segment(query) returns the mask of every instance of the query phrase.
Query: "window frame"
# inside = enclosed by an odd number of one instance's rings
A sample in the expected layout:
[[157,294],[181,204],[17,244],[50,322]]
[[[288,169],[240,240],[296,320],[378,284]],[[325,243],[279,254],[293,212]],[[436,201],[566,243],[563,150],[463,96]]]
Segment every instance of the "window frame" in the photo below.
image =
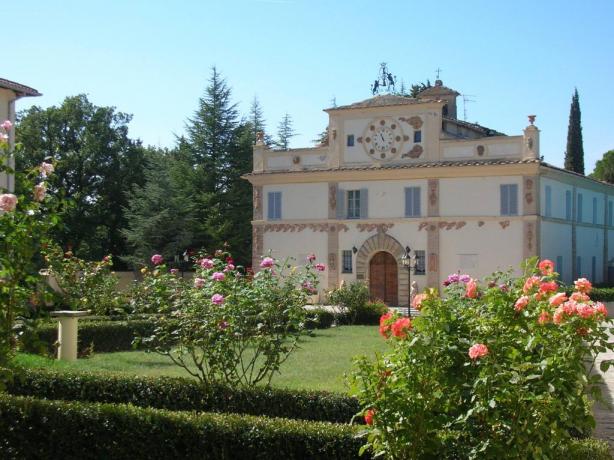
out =
[[[422,195],[420,186],[409,186],[404,188],[405,199],[405,203],[404,216],[407,218],[422,217],[421,206],[421,201]],[[416,208],[416,203],[417,205],[417,211]]]
[[[509,183],[505,184],[500,184],[500,216],[519,216],[518,190],[518,184],[514,183]],[[507,212],[504,212],[504,203],[507,208]],[[515,196],[515,201],[512,201],[512,196]],[[512,209],[512,204],[514,204],[516,208]],[[506,200],[504,200],[504,195],[507,194]],[[512,195],[511,191],[515,192]]]
[[422,131],[420,130],[414,130],[413,137],[413,142],[416,143],[422,143]]
[[355,145],[355,138],[354,134],[348,134],[346,138],[346,146],[349,147],[354,147]]
[[[341,256],[342,262],[342,273],[345,274],[352,274],[353,272],[353,251],[351,250],[342,250],[342,258]],[[349,265],[345,264],[349,261]]]
[[[267,197],[268,195],[267,212],[267,220],[282,220],[282,191],[269,191]],[[270,206],[272,202],[273,206]]]
[[348,190],[346,197],[346,219],[361,219],[361,194],[359,189],[357,190]]
[[417,275],[426,275],[426,251],[424,250],[415,250],[414,252],[416,260],[416,266],[415,264],[414,274]]

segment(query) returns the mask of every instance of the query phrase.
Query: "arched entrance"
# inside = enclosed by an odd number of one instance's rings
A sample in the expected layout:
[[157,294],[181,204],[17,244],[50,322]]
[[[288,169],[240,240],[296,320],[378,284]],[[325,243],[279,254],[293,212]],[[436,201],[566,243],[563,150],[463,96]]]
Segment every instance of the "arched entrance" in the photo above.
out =
[[398,266],[394,257],[389,252],[381,251],[374,254],[369,263],[369,282],[370,296],[372,300],[382,300],[388,305],[398,305]]

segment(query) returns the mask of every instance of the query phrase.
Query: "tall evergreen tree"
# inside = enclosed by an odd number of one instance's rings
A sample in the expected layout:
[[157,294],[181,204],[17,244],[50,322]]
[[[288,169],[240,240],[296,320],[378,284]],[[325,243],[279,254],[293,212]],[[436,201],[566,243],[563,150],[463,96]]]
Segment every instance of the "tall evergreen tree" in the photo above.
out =
[[275,143],[276,147],[282,150],[288,150],[291,138],[297,135],[293,128],[293,122],[291,117],[287,112],[280,122],[278,126],[277,139]]
[[581,174],[584,174],[584,157],[582,133],[581,120],[581,115],[578,92],[576,88],[572,97],[570,110],[568,131],[567,140],[567,146],[565,154],[565,169]]
[[264,141],[265,145],[269,146],[273,144],[271,137],[267,132],[265,118],[264,120],[263,110],[261,105],[257,97],[254,97],[249,111],[248,122],[250,124],[252,133],[251,134],[255,142],[258,133],[261,132],[264,134]]
[[614,150],[610,150],[603,154],[602,159],[596,162],[594,172],[589,176],[595,179],[613,184],[614,184]]

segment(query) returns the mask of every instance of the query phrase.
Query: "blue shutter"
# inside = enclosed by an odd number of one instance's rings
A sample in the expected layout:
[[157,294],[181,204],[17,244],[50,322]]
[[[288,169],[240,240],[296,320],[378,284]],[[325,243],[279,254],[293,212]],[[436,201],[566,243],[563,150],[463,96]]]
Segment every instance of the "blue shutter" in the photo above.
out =
[[518,185],[516,184],[510,184],[509,187],[509,211],[510,215],[518,215]]
[[556,262],[555,271],[560,274],[560,275],[562,279],[564,271],[563,264],[563,257],[561,256],[557,256],[556,258]]
[[613,222],[613,203],[612,201],[608,201],[608,225],[611,226],[612,226]]
[[268,192],[268,202],[267,215],[268,219],[274,219],[274,215],[275,209],[274,211],[275,204],[275,200],[274,193],[272,192]]
[[577,216],[576,218],[577,222],[582,222],[583,206],[583,197],[581,193],[580,192],[577,196]]
[[339,219],[345,219],[345,206],[346,196],[345,191],[339,188],[337,189],[336,198],[336,218]]
[[551,186],[547,185],[546,184],[545,191],[545,216],[547,217],[551,217],[552,199],[552,191]]
[[412,215],[412,188],[410,187],[406,187],[405,190],[405,217],[411,217]]
[[572,218],[572,192],[568,190],[567,190],[565,194],[566,204],[566,220],[571,220]]
[[359,196],[360,204],[360,219],[364,219],[368,218],[368,189],[364,188],[360,190]]
[[509,193],[508,186],[504,184],[500,185],[500,214],[503,215],[509,215]]
[[413,216],[417,217],[421,215],[421,203],[420,199],[421,199],[420,187],[414,187],[413,196]]
[[276,197],[276,204],[275,211],[276,211],[275,215],[277,219],[281,219],[282,217],[281,207],[282,205],[282,192],[277,192],[275,193]]
[[596,197],[593,197],[593,201],[592,218],[592,222],[593,224],[597,224],[597,206],[598,206]]

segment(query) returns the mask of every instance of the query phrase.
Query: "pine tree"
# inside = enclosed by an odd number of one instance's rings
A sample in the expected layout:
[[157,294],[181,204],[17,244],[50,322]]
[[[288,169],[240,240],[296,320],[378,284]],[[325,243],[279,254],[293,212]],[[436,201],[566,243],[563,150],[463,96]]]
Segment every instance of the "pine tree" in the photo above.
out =
[[264,141],[265,145],[269,146],[273,144],[271,137],[267,132],[266,127],[266,123],[264,118],[263,111],[262,107],[257,97],[254,98],[250,107],[248,121],[251,126],[251,135],[253,138],[253,142],[255,142],[258,133],[261,132],[264,134]]
[[582,133],[581,120],[581,115],[578,92],[576,88],[572,97],[570,109],[569,122],[567,140],[567,148],[565,154],[565,169],[581,174],[584,174],[584,157]]
[[277,140],[275,142],[275,146],[279,149],[284,150],[288,150],[290,141],[291,138],[297,135],[293,128],[293,122],[291,117],[287,112],[282,119],[278,126],[277,136]]

